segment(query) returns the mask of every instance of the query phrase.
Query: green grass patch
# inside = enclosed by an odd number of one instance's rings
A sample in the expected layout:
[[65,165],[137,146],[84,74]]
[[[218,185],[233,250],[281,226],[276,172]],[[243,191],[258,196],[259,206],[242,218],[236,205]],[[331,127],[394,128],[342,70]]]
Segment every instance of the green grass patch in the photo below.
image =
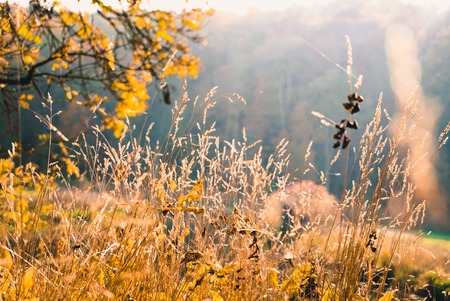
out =
[[450,233],[436,232],[431,232],[430,234],[425,237],[431,239],[440,240],[449,241],[450,243]]

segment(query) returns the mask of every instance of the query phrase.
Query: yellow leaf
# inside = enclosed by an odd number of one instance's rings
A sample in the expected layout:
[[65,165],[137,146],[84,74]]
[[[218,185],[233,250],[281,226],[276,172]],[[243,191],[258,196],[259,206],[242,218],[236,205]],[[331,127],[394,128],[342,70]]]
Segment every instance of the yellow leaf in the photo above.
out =
[[235,269],[238,264],[236,262],[232,262],[225,265],[225,266],[216,272],[216,274],[217,276],[222,278],[223,277],[234,272]]
[[198,77],[198,73],[199,69],[198,67],[194,65],[190,65],[188,68],[188,72],[189,76],[193,78],[197,78]]
[[4,255],[2,259],[0,261],[0,265],[8,270],[10,270],[11,269],[13,265],[13,261],[12,257],[10,253],[7,249],[4,249],[3,255]]
[[69,66],[67,62],[63,60],[60,61],[61,65],[62,68],[67,69],[69,68]]
[[41,141],[48,141],[49,139],[49,134],[38,134],[38,140]]
[[23,23],[20,27],[17,33],[21,36],[26,40],[39,44],[42,42],[39,36],[34,35],[31,31],[31,30],[30,26],[26,23]]
[[128,117],[134,117],[144,113],[147,108],[147,101],[150,97],[147,92],[146,82],[141,78],[135,76],[132,71],[128,71],[125,75],[125,79],[117,79],[113,82],[111,86],[112,90],[118,91],[120,99],[117,105],[116,109],[117,117],[122,119]]
[[4,16],[0,21],[0,34],[9,33],[13,30],[11,30],[10,18]]
[[60,64],[56,63],[54,63],[51,68],[52,72],[53,71],[61,67]]
[[321,301],[339,301],[339,297],[336,293],[334,289],[327,289],[323,295],[321,299]]
[[24,63],[28,65],[31,65],[35,63],[35,60],[29,55],[25,55],[23,58]]
[[66,171],[69,177],[73,175],[77,178],[81,177],[80,176],[80,171],[77,165],[71,160],[67,158],[64,161],[66,165]]
[[278,280],[278,270],[271,268],[268,272],[268,279],[269,285],[272,289],[276,289],[278,286],[279,285]]
[[51,203],[49,204],[43,205],[42,208],[41,213],[44,215],[49,215],[53,209],[53,204]]
[[115,69],[115,58],[113,52],[113,50],[114,46],[112,42],[110,43],[109,43],[107,48],[106,49],[106,57],[108,64],[109,68],[114,71]]
[[178,66],[177,66],[171,61],[170,60],[164,68],[163,71],[165,76],[170,76],[178,72]]
[[292,276],[295,281],[301,280],[305,279],[311,275],[312,271],[312,265],[308,264],[301,264],[294,270]]
[[82,39],[89,39],[92,33],[92,25],[87,23],[83,20],[79,22],[81,27],[77,33],[78,36]]
[[174,180],[170,179],[169,181],[170,189],[171,191],[175,191],[177,187],[176,182]]
[[200,30],[202,28],[200,24],[195,20],[185,19],[183,19],[182,22],[184,25],[193,30]]
[[293,271],[292,276],[285,280],[281,285],[280,289],[282,292],[286,291],[292,294],[292,293],[296,293],[302,289],[302,288],[311,276],[312,276],[313,268],[311,264],[301,264]]
[[29,107],[29,103],[26,101],[29,100],[26,94],[21,94],[23,95],[20,95],[19,99],[19,103],[22,108],[28,109]]
[[7,172],[11,172],[13,170],[14,166],[14,161],[10,158],[6,158],[8,159],[0,159],[0,174],[6,173]]
[[108,61],[108,65],[113,72],[115,69],[115,59],[112,53],[108,51],[106,57]]
[[216,291],[212,291],[211,289],[210,294],[212,298],[212,301],[224,301],[224,300],[220,294],[220,293]]
[[93,0],[92,3],[97,5],[102,9],[103,13],[108,13],[113,11],[114,10],[110,7],[112,6],[106,5],[104,3],[104,1],[97,0]]
[[34,285],[35,284],[35,280],[36,268],[34,267],[30,267],[25,273],[22,278],[21,287],[21,291],[22,297],[26,297],[31,289]]
[[394,296],[395,296],[395,292],[393,291],[389,291],[391,292],[387,292],[377,301],[389,301],[393,300]]
[[107,50],[111,43],[109,38],[106,34],[102,33],[98,33],[98,37],[97,35],[98,40],[98,44],[102,49],[106,49]]
[[20,212],[25,212],[28,208],[28,204],[26,200],[25,200],[23,196],[22,196],[14,203],[14,207],[15,211]]
[[182,78],[186,78],[188,76],[189,72],[187,67],[183,66],[179,66],[178,71],[178,76]]
[[127,129],[126,123],[121,120],[113,117],[113,118],[108,117],[104,119],[104,122],[107,128],[112,130],[114,135],[116,138],[120,138]]
[[127,85],[125,83],[121,82],[117,79],[116,79],[112,82],[111,87],[111,89],[115,91],[123,91],[127,90]]
[[74,25],[77,21],[78,19],[76,14],[68,11],[66,10],[62,10],[61,9],[60,14],[61,21],[67,25]]
[[105,275],[102,269],[100,269],[98,274],[97,278],[99,282],[99,285],[103,287],[105,286],[105,279],[104,281]]
[[[146,71],[145,71],[143,72],[142,73],[142,78],[145,82],[149,83],[152,82],[153,78],[150,72]],[[145,67],[148,68],[150,67]]]
[[200,199],[202,195],[203,183],[201,179],[193,186],[193,187],[189,195],[191,198],[191,202],[196,201]]
[[14,295],[15,291],[15,287],[10,287],[10,283],[11,283],[13,279],[12,275],[8,272],[1,275],[0,276],[0,293],[3,294],[9,292],[11,297],[11,295]]
[[170,35],[167,31],[163,29],[159,29],[156,33],[156,36],[157,40],[161,40],[161,39],[166,41],[170,43],[173,43],[174,41],[174,37]]
[[282,282],[281,286],[280,288],[281,292],[289,291],[290,293],[291,289],[291,285],[292,287],[293,285],[292,277],[290,277],[288,278]]
[[188,196],[181,196],[180,198],[179,196],[177,203],[179,207],[183,205],[184,204],[187,199],[188,201]]
[[202,180],[199,180],[193,187],[191,191],[186,195],[185,196],[181,196],[178,200],[178,206],[182,206],[187,200],[188,204],[197,201],[201,198],[202,194],[202,190],[203,186]]
[[151,26],[151,24],[152,23],[148,22],[147,18],[141,17],[143,16],[138,16],[135,21],[136,26],[140,29],[147,28],[148,30]]

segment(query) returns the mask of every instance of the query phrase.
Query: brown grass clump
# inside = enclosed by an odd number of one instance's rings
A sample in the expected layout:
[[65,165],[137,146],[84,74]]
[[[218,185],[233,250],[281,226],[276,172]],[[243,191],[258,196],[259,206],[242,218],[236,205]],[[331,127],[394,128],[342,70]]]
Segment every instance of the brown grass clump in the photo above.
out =
[[[413,202],[414,188],[408,180],[411,161],[400,157],[399,148],[414,112],[414,103],[407,107],[396,136],[389,138],[385,135],[387,127],[382,125],[381,95],[373,121],[367,126],[359,146],[354,148],[359,155],[359,178],[343,191],[341,200],[337,201],[321,186],[307,180],[291,184],[291,176],[286,172],[289,161],[285,140],[281,141],[273,155],[264,163],[258,142],[248,142],[244,130],[241,141],[222,142],[206,119],[207,112],[217,101],[214,88],[202,99],[190,100],[184,86],[182,98],[175,103],[170,131],[166,139],[151,146],[149,132],[123,138],[113,147],[96,128],[97,142],[90,146],[82,136],[73,146],[73,159],[89,167],[84,176],[83,193],[73,186],[58,168],[58,162],[48,164],[55,173],[40,174],[31,166],[14,168],[13,158],[2,159],[0,167],[0,189],[2,237],[0,255],[0,294],[2,300],[300,300],[389,300],[408,299],[416,287],[397,269],[412,256],[411,249],[404,247],[415,244],[418,236],[404,236],[421,223],[425,204]],[[281,218],[283,202],[290,205],[291,222],[284,237],[280,232],[280,225],[271,222],[270,212]],[[403,206],[396,216],[390,216],[390,199],[402,200]],[[65,184],[64,189],[56,187],[55,182]]]

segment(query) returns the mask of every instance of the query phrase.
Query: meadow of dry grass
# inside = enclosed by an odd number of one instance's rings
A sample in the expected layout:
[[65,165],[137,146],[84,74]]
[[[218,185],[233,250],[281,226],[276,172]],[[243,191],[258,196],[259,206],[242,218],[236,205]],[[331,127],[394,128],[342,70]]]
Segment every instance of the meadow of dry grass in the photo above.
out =
[[[49,173],[38,173],[32,165],[14,166],[13,160],[15,153],[11,150],[11,158],[1,159],[0,172],[1,227],[0,300],[335,300],[444,300],[441,290],[448,291],[448,253],[433,254],[417,233],[424,215],[424,204],[413,202],[414,188],[408,179],[412,162],[403,157],[402,143],[414,124],[414,100],[406,109],[395,135],[390,138],[384,120],[390,118],[383,114],[381,96],[372,122],[368,124],[359,145],[353,141],[351,146],[358,155],[359,178],[348,185],[340,200],[332,200],[336,209],[329,212],[327,226],[323,227],[324,216],[310,213],[307,223],[296,215],[310,205],[308,194],[303,194],[290,206],[296,206],[285,234],[277,225],[262,217],[274,205],[270,195],[275,191],[283,191],[290,182],[299,181],[286,172],[290,159],[285,149],[287,141],[281,141],[274,154],[264,161],[259,142],[248,141],[244,129],[241,141],[222,141],[215,134],[214,125],[207,121],[207,112],[219,98],[213,89],[202,99],[190,100],[184,85],[182,97],[174,106],[171,128],[166,140],[152,145],[149,132],[135,135],[131,130],[116,146],[105,140],[100,130],[94,129],[98,141],[89,145],[82,135],[72,146],[70,154],[77,166],[87,166],[79,185],[73,185],[58,162],[49,163]],[[397,200],[395,214],[390,209],[390,199]],[[341,150],[335,156],[347,156]],[[305,167],[309,166],[307,151]]]

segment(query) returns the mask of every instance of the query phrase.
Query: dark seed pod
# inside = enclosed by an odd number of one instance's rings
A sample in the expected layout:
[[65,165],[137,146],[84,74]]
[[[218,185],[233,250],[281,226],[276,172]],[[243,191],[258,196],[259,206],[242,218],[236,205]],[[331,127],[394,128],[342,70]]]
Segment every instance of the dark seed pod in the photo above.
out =
[[339,140],[341,139],[344,132],[345,131],[340,131],[332,136],[334,137],[332,138]]
[[360,111],[358,103],[355,103],[351,110],[351,114],[354,114]]
[[342,119],[340,123],[341,124],[335,124],[335,128],[339,129],[340,130],[346,129],[345,128],[345,123],[346,119]]
[[356,101],[359,102],[363,102],[365,98],[360,95],[356,93],[351,93],[350,95],[349,93],[347,97],[350,102]]
[[335,149],[340,147],[340,141],[339,140],[337,141],[333,144],[333,148]]
[[342,103],[345,109],[349,111],[352,111],[353,110],[355,105],[352,103]]
[[76,245],[71,246],[72,250],[76,250],[81,248],[81,245],[80,244],[76,244]]
[[358,129],[358,124],[356,120],[354,121],[347,121],[346,127],[348,128],[357,129]]
[[351,93],[350,95],[349,93],[347,97],[349,101],[353,101],[357,100],[357,96],[356,93]]
[[344,149],[347,147],[351,140],[345,135],[344,136],[342,147]]
[[121,227],[117,227],[116,230],[116,237],[120,239],[121,237],[122,239],[125,233],[125,229]]
[[166,85],[163,89],[162,91],[163,95],[163,99],[165,104],[170,105],[171,103],[171,99],[170,90],[168,86]]

